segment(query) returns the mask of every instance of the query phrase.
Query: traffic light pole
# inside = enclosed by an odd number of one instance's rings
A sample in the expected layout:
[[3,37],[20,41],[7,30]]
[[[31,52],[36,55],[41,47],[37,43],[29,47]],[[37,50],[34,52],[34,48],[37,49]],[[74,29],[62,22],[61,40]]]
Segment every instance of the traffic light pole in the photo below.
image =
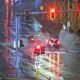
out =
[[18,62],[18,58],[17,60],[18,56],[17,58],[18,54],[18,15],[16,15],[16,77],[18,77],[17,74]]

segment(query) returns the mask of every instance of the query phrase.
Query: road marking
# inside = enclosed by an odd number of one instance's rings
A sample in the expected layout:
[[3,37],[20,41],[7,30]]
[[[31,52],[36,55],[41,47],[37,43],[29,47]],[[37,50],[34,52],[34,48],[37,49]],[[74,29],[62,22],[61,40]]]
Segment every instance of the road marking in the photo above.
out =
[[40,69],[38,67],[36,70],[36,78],[39,79],[40,75]]

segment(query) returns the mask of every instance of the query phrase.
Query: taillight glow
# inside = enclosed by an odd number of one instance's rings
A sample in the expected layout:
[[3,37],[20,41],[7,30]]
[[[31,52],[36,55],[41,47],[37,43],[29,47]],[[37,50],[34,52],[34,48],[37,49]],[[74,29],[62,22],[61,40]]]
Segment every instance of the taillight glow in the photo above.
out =
[[54,43],[56,40],[57,39],[53,39]]
[[58,39],[57,44],[60,44],[60,41]]
[[48,57],[48,63],[49,61],[48,67],[48,71],[51,72],[51,60],[52,62],[51,54],[49,54]]
[[38,46],[37,44],[36,49],[40,49],[41,48],[39,44]]
[[[5,20],[5,36],[10,36],[9,33],[9,0],[5,0],[6,2],[6,7]],[[6,37],[5,40],[7,43],[9,40],[9,38]]]
[[50,41],[49,39],[48,44],[51,44],[51,40]]
[[34,41],[34,38],[31,38],[32,41]]

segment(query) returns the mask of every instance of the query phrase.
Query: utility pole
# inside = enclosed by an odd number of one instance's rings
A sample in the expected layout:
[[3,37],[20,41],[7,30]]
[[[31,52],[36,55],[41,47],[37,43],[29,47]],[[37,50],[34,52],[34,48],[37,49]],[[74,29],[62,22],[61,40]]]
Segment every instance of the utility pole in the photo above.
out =
[[68,13],[67,11],[68,17],[67,26],[68,32],[69,34],[70,23],[70,19],[69,21],[70,15],[70,11],[69,13],[70,9],[69,10],[70,6],[70,1],[68,0]]
[[16,77],[18,77],[17,73],[18,69],[17,71],[18,67],[18,15],[16,15]]
[[68,23],[69,21],[69,6],[70,4],[69,0],[68,1]]

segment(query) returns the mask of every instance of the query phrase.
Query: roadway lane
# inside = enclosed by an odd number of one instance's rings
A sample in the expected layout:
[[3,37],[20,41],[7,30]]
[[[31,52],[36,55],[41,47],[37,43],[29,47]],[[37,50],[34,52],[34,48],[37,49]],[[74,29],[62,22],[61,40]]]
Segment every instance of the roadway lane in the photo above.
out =
[[[5,60],[5,62],[7,66],[6,65],[7,69],[6,67],[7,71],[6,74],[7,72],[7,77],[17,77],[15,76],[22,77],[20,76],[24,77],[26,75],[23,76],[24,73],[22,73],[19,67],[20,64],[21,56],[21,55],[24,51],[19,50],[18,54],[17,52],[18,55],[16,55],[16,52],[14,48],[13,47],[13,42],[15,39],[15,34],[16,36],[15,32],[15,28],[16,28],[14,24],[10,29],[11,33],[10,36],[11,34],[10,39],[11,41],[10,42],[6,42],[2,40],[0,41],[0,45],[2,45],[3,46],[2,48],[1,46],[2,50],[4,46],[4,54],[3,55],[3,56]],[[28,21],[29,24],[25,23],[24,27],[22,23],[21,23],[17,24],[20,25],[21,24],[22,26],[21,28],[19,25],[19,39],[22,39],[24,44],[25,43],[27,42],[27,38],[29,35],[33,35],[39,31],[40,31],[40,29],[38,25],[35,24],[37,24],[35,18],[34,21],[32,17],[32,19],[29,23]],[[16,60],[18,60],[18,64],[19,64],[18,66],[16,64]],[[18,67],[17,73],[16,72],[15,67],[17,67]],[[10,70],[13,70],[13,72],[8,71]],[[6,37],[3,38],[4,40],[5,38]],[[2,37],[2,35],[0,36]]]
[[[39,35],[37,34],[41,35],[41,41],[45,46],[46,44],[47,43],[43,43],[50,37],[51,37],[48,33],[48,35],[45,33],[39,32],[40,30],[38,25],[41,25],[38,23],[37,22],[35,18],[32,18],[30,22],[23,24],[22,22],[21,25],[22,25],[20,29],[19,35],[19,39],[22,39],[24,44],[24,47],[19,49],[19,54],[21,54],[21,62],[19,63],[20,67],[21,70],[19,70],[17,74],[21,71],[22,74],[26,77],[28,76],[26,75],[30,76],[30,77],[35,75],[35,73],[36,72],[32,71],[35,65],[34,66],[35,58],[33,53],[34,49],[33,48],[34,44],[29,43],[27,39],[27,38],[29,35],[33,35],[35,36],[36,34]],[[73,79],[72,77],[76,78],[75,77],[73,72],[75,71],[73,70],[74,71],[70,70],[70,69],[74,67],[70,65],[72,64],[73,66],[73,62],[74,63],[79,66],[79,64],[76,64],[77,58],[76,60],[74,59],[78,57],[78,56],[76,57],[75,54],[71,53],[69,55],[66,51],[62,52],[64,51],[59,52],[63,54],[60,54],[60,58],[61,56],[60,61],[61,61],[60,63],[60,67],[57,68],[61,70],[59,71],[61,72],[57,73],[57,74],[61,79],[62,80],[66,80],[64,79],[68,80],[68,79],[69,75],[71,78],[69,79]],[[44,76],[51,77],[52,79],[52,80],[56,79],[56,75],[57,67],[55,65],[55,61],[54,52],[53,49],[49,49],[53,51],[50,51],[54,53],[52,53],[47,54],[47,53],[44,55],[38,56],[40,60],[41,67],[40,68],[41,74],[42,72]],[[15,52],[15,49],[11,48],[13,47],[7,43],[8,44],[3,43],[5,44],[1,43],[4,47],[5,45],[7,49],[8,48],[10,51],[9,53],[12,55],[14,54],[11,54]],[[13,62],[12,65],[15,64],[16,56],[15,54],[13,58],[11,57],[13,61],[11,62]],[[79,75],[77,69],[75,72],[79,79]],[[12,36],[14,32],[15,34],[15,26],[14,29],[10,29],[14,31],[10,31],[12,32]],[[30,64],[29,68],[27,68],[27,65],[28,65]],[[36,27],[38,27],[37,30],[39,31],[36,31]],[[5,48],[4,51],[5,49],[7,53],[8,52]],[[33,66],[31,69],[30,65],[31,66]],[[46,48],[46,50],[50,50],[48,49]],[[8,58],[7,56],[6,60],[7,62],[7,58]],[[41,78],[43,79],[45,78],[42,78],[42,75]],[[34,24],[37,23],[37,25]],[[32,63],[34,65],[31,65]],[[49,66],[46,65],[50,64],[49,65]],[[54,36],[53,33],[52,35]],[[64,65],[69,65],[67,66]],[[13,38],[15,37],[11,37]],[[24,61],[24,65],[23,63]],[[68,76],[66,76],[67,74]],[[37,33],[38,32],[40,33]],[[76,69],[76,66],[75,67]],[[44,72],[46,73],[43,73]],[[16,76],[16,73],[15,74]]]
[[[33,34],[34,36],[39,35],[41,35],[41,41],[46,47],[46,42],[48,38],[49,40],[49,37],[51,37],[49,33],[48,34],[40,32],[38,31],[40,31],[39,26],[37,26],[41,24],[37,23],[36,19],[33,17],[32,17],[31,21],[27,23],[21,25],[23,26],[20,28],[19,37],[19,39],[22,39],[24,44],[24,47],[18,49],[20,50],[18,50],[19,52],[17,53],[21,54],[21,58],[19,62],[20,68],[20,69],[17,74],[20,75],[18,74],[21,70],[21,72],[24,76],[24,77],[28,78],[28,76],[33,77],[35,76],[35,73],[33,69],[34,69],[35,65],[34,65],[36,57],[34,57],[34,52],[33,54],[34,49],[34,47],[33,49],[34,44],[29,43],[27,39],[28,36]],[[46,48],[46,51],[50,50],[52,52],[48,54],[47,51],[45,55],[38,56],[40,60],[40,70],[42,74],[48,78],[49,77],[53,78],[51,79],[53,80],[57,78],[56,75],[57,75],[61,78],[63,78],[60,80],[65,80],[63,79],[64,77],[64,73],[65,75],[68,74],[70,75],[74,73],[69,72],[71,71],[66,71],[66,67],[67,68],[69,67],[63,65],[66,63],[66,61],[67,61],[67,63],[68,65],[70,61],[69,61],[65,60],[64,62],[64,60],[65,58],[69,60],[69,58],[70,60],[72,59],[73,61],[73,58],[70,59],[68,56],[67,58],[68,54],[64,51],[64,52],[61,51],[62,54],[60,54],[60,58],[61,56],[60,61],[61,61],[59,65],[59,67],[58,67],[54,64],[58,63],[56,62],[56,58],[54,52],[54,51],[55,50],[51,49]],[[4,44],[1,44],[5,46],[5,44],[9,50],[10,50],[11,55],[15,56],[12,58],[12,57],[10,58],[14,61],[12,61],[12,65],[15,66],[15,62],[17,62],[14,60],[17,60],[16,57],[15,53],[14,55],[15,50],[11,45],[7,43],[7,44],[4,43]],[[12,34],[14,32],[15,34],[15,29],[11,29],[13,30]],[[38,28],[37,31],[38,30],[37,32],[35,26],[36,27],[38,27]],[[43,79],[45,78],[41,76],[42,80]],[[60,72],[57,72],[57,70],[60,70]],[[34,24],[36,23],[37,25]],[[52,35],[54,36],[53,33]],[[40,33],[37,33],[38,32]],[[57,56],[58,58],[58,55]],[[31,67],[32,66],[34,67]],[[43,73],[44,72],[46,73]],[[15,74],[16,76],[16,73]]]
[[[24,58],[22,62],[23,63],[27,65],[28,62],[32,63],[35,68],[35,64],[33,64],[37,61],[36,58],[38,58],[38,60],[40,63],[40,70],[42,75],[46,76],[46,78],[50,78],[49,77],[53,79],[51,80],[55,80],[54,79],[56,80],[59,76],[61,78],[63,77],[58,75],[60,75],[60,72],[56,72],[60,69],[59,65],[60,67],[60,63],[58,62],[60,58],[60,55],[62,55],[58,53],[56,54],[58,55],[54,54],[54,50],[52,48],[50,53],[50,51],[49,51],[47,47],[46,48],[46,49],[48,52],[49,53],[45,52],[47,53],[43,55],[36,57],[38,56],[35,56],[33,52],[34,52],[34,45],[36,44],[27,43],[27,45],[23,48],[21,49],[23,53],[23,50],[25,55],[26,56],[27,55],[30,57],[26,57],[25,56],[25,60]],[[46,47],[45,43],[46,45],[46,40],[49,39],[50,36],[47,35],[41,32],[40,32],[36,35],[40,35],[41,37],[41,41]],[[24,64],[23,69],[27,69],[27,68]],[[43,76],[39,77],[43,80],[44,78],[41,77]],[[56,62],[56,56],[57,58],[58,59]],[[59,66],[56,66],[57,63]],[[26,59],[31,58],[28,60]],[[27,48],[28,45],[28,50]],[[25,74],[27,73],[26,71]],[[34,36],[36,36],[35,34]],[[63,80],[62,78],[61,80]]]
[[[60,76],[61,80],[80,80],[80,75],[79,77],[80,72],[79,70],[80,66],[79,62],[80,62],[79,56],[75,53],[70,52],[70,53],[65,50],[66,51],[60,51],[61,55],[60,53],[60,64],[57,62],[59,66],[57,68],[56,63],[56,55],[53,53],[51,53],[47,54],[47,53],[44,55],[38,56],[40,60],[40,70],[42,74],[48,77],[50,77],[54,80],[54,79],[57,80],[56,78],[56,74],[59,79]],[[24,47],[18,49],[19,56],[18,60],[19,62],[20,70],[17,71],[17,73],[20,77],[22,73],[22,76],[28,78],[28,76],[31,77],[35,75],[35,73],[33,69],[34,69],[34,64],[36,57],[34,57],[33,50],[34,50],[33,48],[34,44],[28,43],[27,38],[30,35],[34,35],[35,37],[35,34],[41,30],[38,25],[40,25],[38,22],[37,26],[35,23],[37,23],[35,19],[36,18],[31,18],[29,22],[21,21],[20,24],[21,24],[19,28],[19,39],[22,39],[24,44]],[[16,65],[15,64],[17,59],[16,58],[15,49],[11,47],[13,46],[11,45],[15,39],[15,26],[10,26],[12,27],[10,28],[7,27],[7,25],[5,31],[3,27],[1,24],[2,28],[0,28],[0,32],[1,32],[0,36],[1,40],[0,38],[0,44],[3,46],[0,46],[1,53],[3,53],[3,57],[5,57],[0,61],[4,62],[5,65],[2,66],[6,66],[9,68],[4,68],[4,71],[6,74],[7,72],[12,73],[10,77],[14,77],[16,76],[16,72],[14,66],[15,67]],[[51,23],[45,21],[44,20],[42,24],[41,21],[40,22],[43,26],[44,28],[45,26],[45,31],[51,30],[51,32],[49,31],[52,36],[56,35],[56,33],[54,32],[57,28],[54,29],[54,23],[50,22]],[[21,7],[15,8],[15,10],[18,9],[17,12],[26,9],[26,5],[23,5],[30,2],[26,0],[24,0],[24,1]],[[45,33],[41,33],[43,32],[39,33],[40,34],[42,39],[41,41],[42,43],[46,42],[45,39],[47,39],[51,36],[46,36]],[[29,9],[30,6],[30,11],[31,9],[32,11],[32,6],[34,3],[33,1],[30,5],[28,4],[27,8]],[[46,80],[46,78],[45,78],[41,76],[42,80]],[[8,39],[10,40],[10,43],[6,43]],[[65,49],[64,47],[60,50],[64,50]],[[11,32],[9,33],[8,34],[8,29]],[[59,56],[57,55],[58,60],[59,60]],[[15,21],[13,21],[14,25],[15,25]],[[13,70],[9,69],[11,68],[14,68]],[[51,48],[52,52],[54,52],[53,49],[52,50]],[[0,67],[1,69],[4,67]],[[21,70],[21,74],[19,74],[20,72]],[[41,19],[41,17],[38,18]],[[46,50],[48,50],[47,47]],[[4,73],[2,74],[6,75]],[[38,27],[37,29],[35,28]],[[2,54],[1,57],[2,59]],[[47,24],[49,23],[49,25]],[[7,37],[6,35],[7,33]],[[59,28],[59,25],[58,26]]]
[[[74,71],[75,69],[79,68],[78,66],[80,66],[78,63],[80,61],[78,61],[79,60],[79,56],[77,55],[77,53],[73,53],[73,52],[67,52],[67,50],[66,51],[64,47],[62,48],[60,53],[62,54],[60,56],[61,56],[61,63],[60,63],[60,67],[61,69],[60,69],[60,75],[62,76],[60,78],[63,78],[65,80],[65,79],[68,80],[69,79],[69,80],[75,78],[76,79],[76,76],[78,80],[79,80],[79,70]],[[44,60],[48,61],[48,58],[45,58],[44,56],[42,61],[43,61],[43,64],[40,64],[43,65],[44,63],[47,63]],[[45,37],[44,33],[40,33],[41,36],[42,38]],[[42,69],[42,71],[44,71],[45,69]],[[42,43],[45,43],[43,42],[44,40],[42,39],[43,40]],[[71,66],[74,65],[75,67]],[[76,65],[78,65],[77,67]],[[53,74],[54,71],[52,73]],[[53,34],[52,35],[54,36]],[[46,67],[46,64],[45,64]],[[45,68],[48,69],[48,68]],[[75,64],[77,64],[75,65]],[[74,69],[74,68],[76,68]],[[76,73],[76,75],[75,74]],[[43,36],[43,37],[42,36]],[[49,38],[49,37],[48,37]],[[30,50],[29,50],[30,51]],[[32,51],[32,50],[31,50]],[[25,53],[26,53],[26,52]],[[53,55],[52,55],[53,56]],[[78,61],[78,62],[77,62]],[[43,73],[43,72],[42,72]],[[46,75],[46,74],[45,74]]]
[[[33,30],[33,32],[35,34],[35,33],[39,32],[40,29],[38,29],[39,27],[38,25],[41,25],[39,23],[37,23],[37,21],[35,20],[35,18],[33,18],[34,20],[31,21],[31,23],[28,23],[21,27],[25,27],[23,29],[20,29],[20,33],[19,35],[21,40],[22,38],[23,42],[25,45],[24,47],[19,49],[19,51],[22,55],[25,56],[26,54],[27,58],[30,58],[25,60],[30,60],[27,62],[32,63],[31,59],[32,59],[31,57],[33,52],[34,52],[32,51],[33,50],[33,47],[32,48],[30,48],[33,45],[27,42],[27,37],[25,39],[24,34],[26,36],[28,35],[29,36],[29,35],[32,35],[32,33],[30,33],[30,32],[32,32],[32,30]],[[7,48],[10,50],[11,55],[15,56],[13,58],[11,57],[12,60],[14,60],[12,61],[12,65],[15,66],[15,60],[16,60],[16,57],[14,53],[15,52],[15,49],[12,48],[11,47],[9,47],[10,45],[8,43],[7,44],[6,43],[2,44],[3,46],[8,46]],[[41,41],[45,45],[44,42],[47,42],[45,41],[49,36],[48,37],[44,34],[42,32],[39,33],[39,35],[41,35],[41,40],[43,40],[43,41]],[[25,77],[27,74],[31,74],[33,72],[29,71],[30,73],[27,73],[25,74]],[[30,34],[26,33],[28,28]],[[14,32],[15,33],[15,28],[14,31],[12,33]],[[23,59],[20,60],[24,60],[24,56]],[[34,27],[33,29],[31,28]],[[24,30],[26,30],[26,32]],[[24,65],[22,65],[24,67]],[[37,25],[34,25],[37,24]],[[33,61],[34,64],[34,61]],[[17,73],[18,74],[19,72]],[[32,22],[32,21],[34,21]],[[31,25],[29,26],[29,25]],[[29,30],[29,29],[31,29]],[[43,74],[43,75],[45,75]],[[38,27],[38,28],[37,27]],[[37,28],[37,29],[36,28]],[[13,29],[12,30],[13,30]],[[31,30],[31,31],[30,30]],[[34,45],[34,44],[33,44]],[[9,48],[8,48],[9,47]],[[31,49],[32,49],[32,50]],[[31,51],[31,52],[30,51]],[[23,53],[23,54],[22,53]],[[14,54],[14,55],[13,54]],[[20,65],[21,65],[21,64]],[[24,70],[25,71],[25,70]],[[34,76],[34,75],[33,76]]]

